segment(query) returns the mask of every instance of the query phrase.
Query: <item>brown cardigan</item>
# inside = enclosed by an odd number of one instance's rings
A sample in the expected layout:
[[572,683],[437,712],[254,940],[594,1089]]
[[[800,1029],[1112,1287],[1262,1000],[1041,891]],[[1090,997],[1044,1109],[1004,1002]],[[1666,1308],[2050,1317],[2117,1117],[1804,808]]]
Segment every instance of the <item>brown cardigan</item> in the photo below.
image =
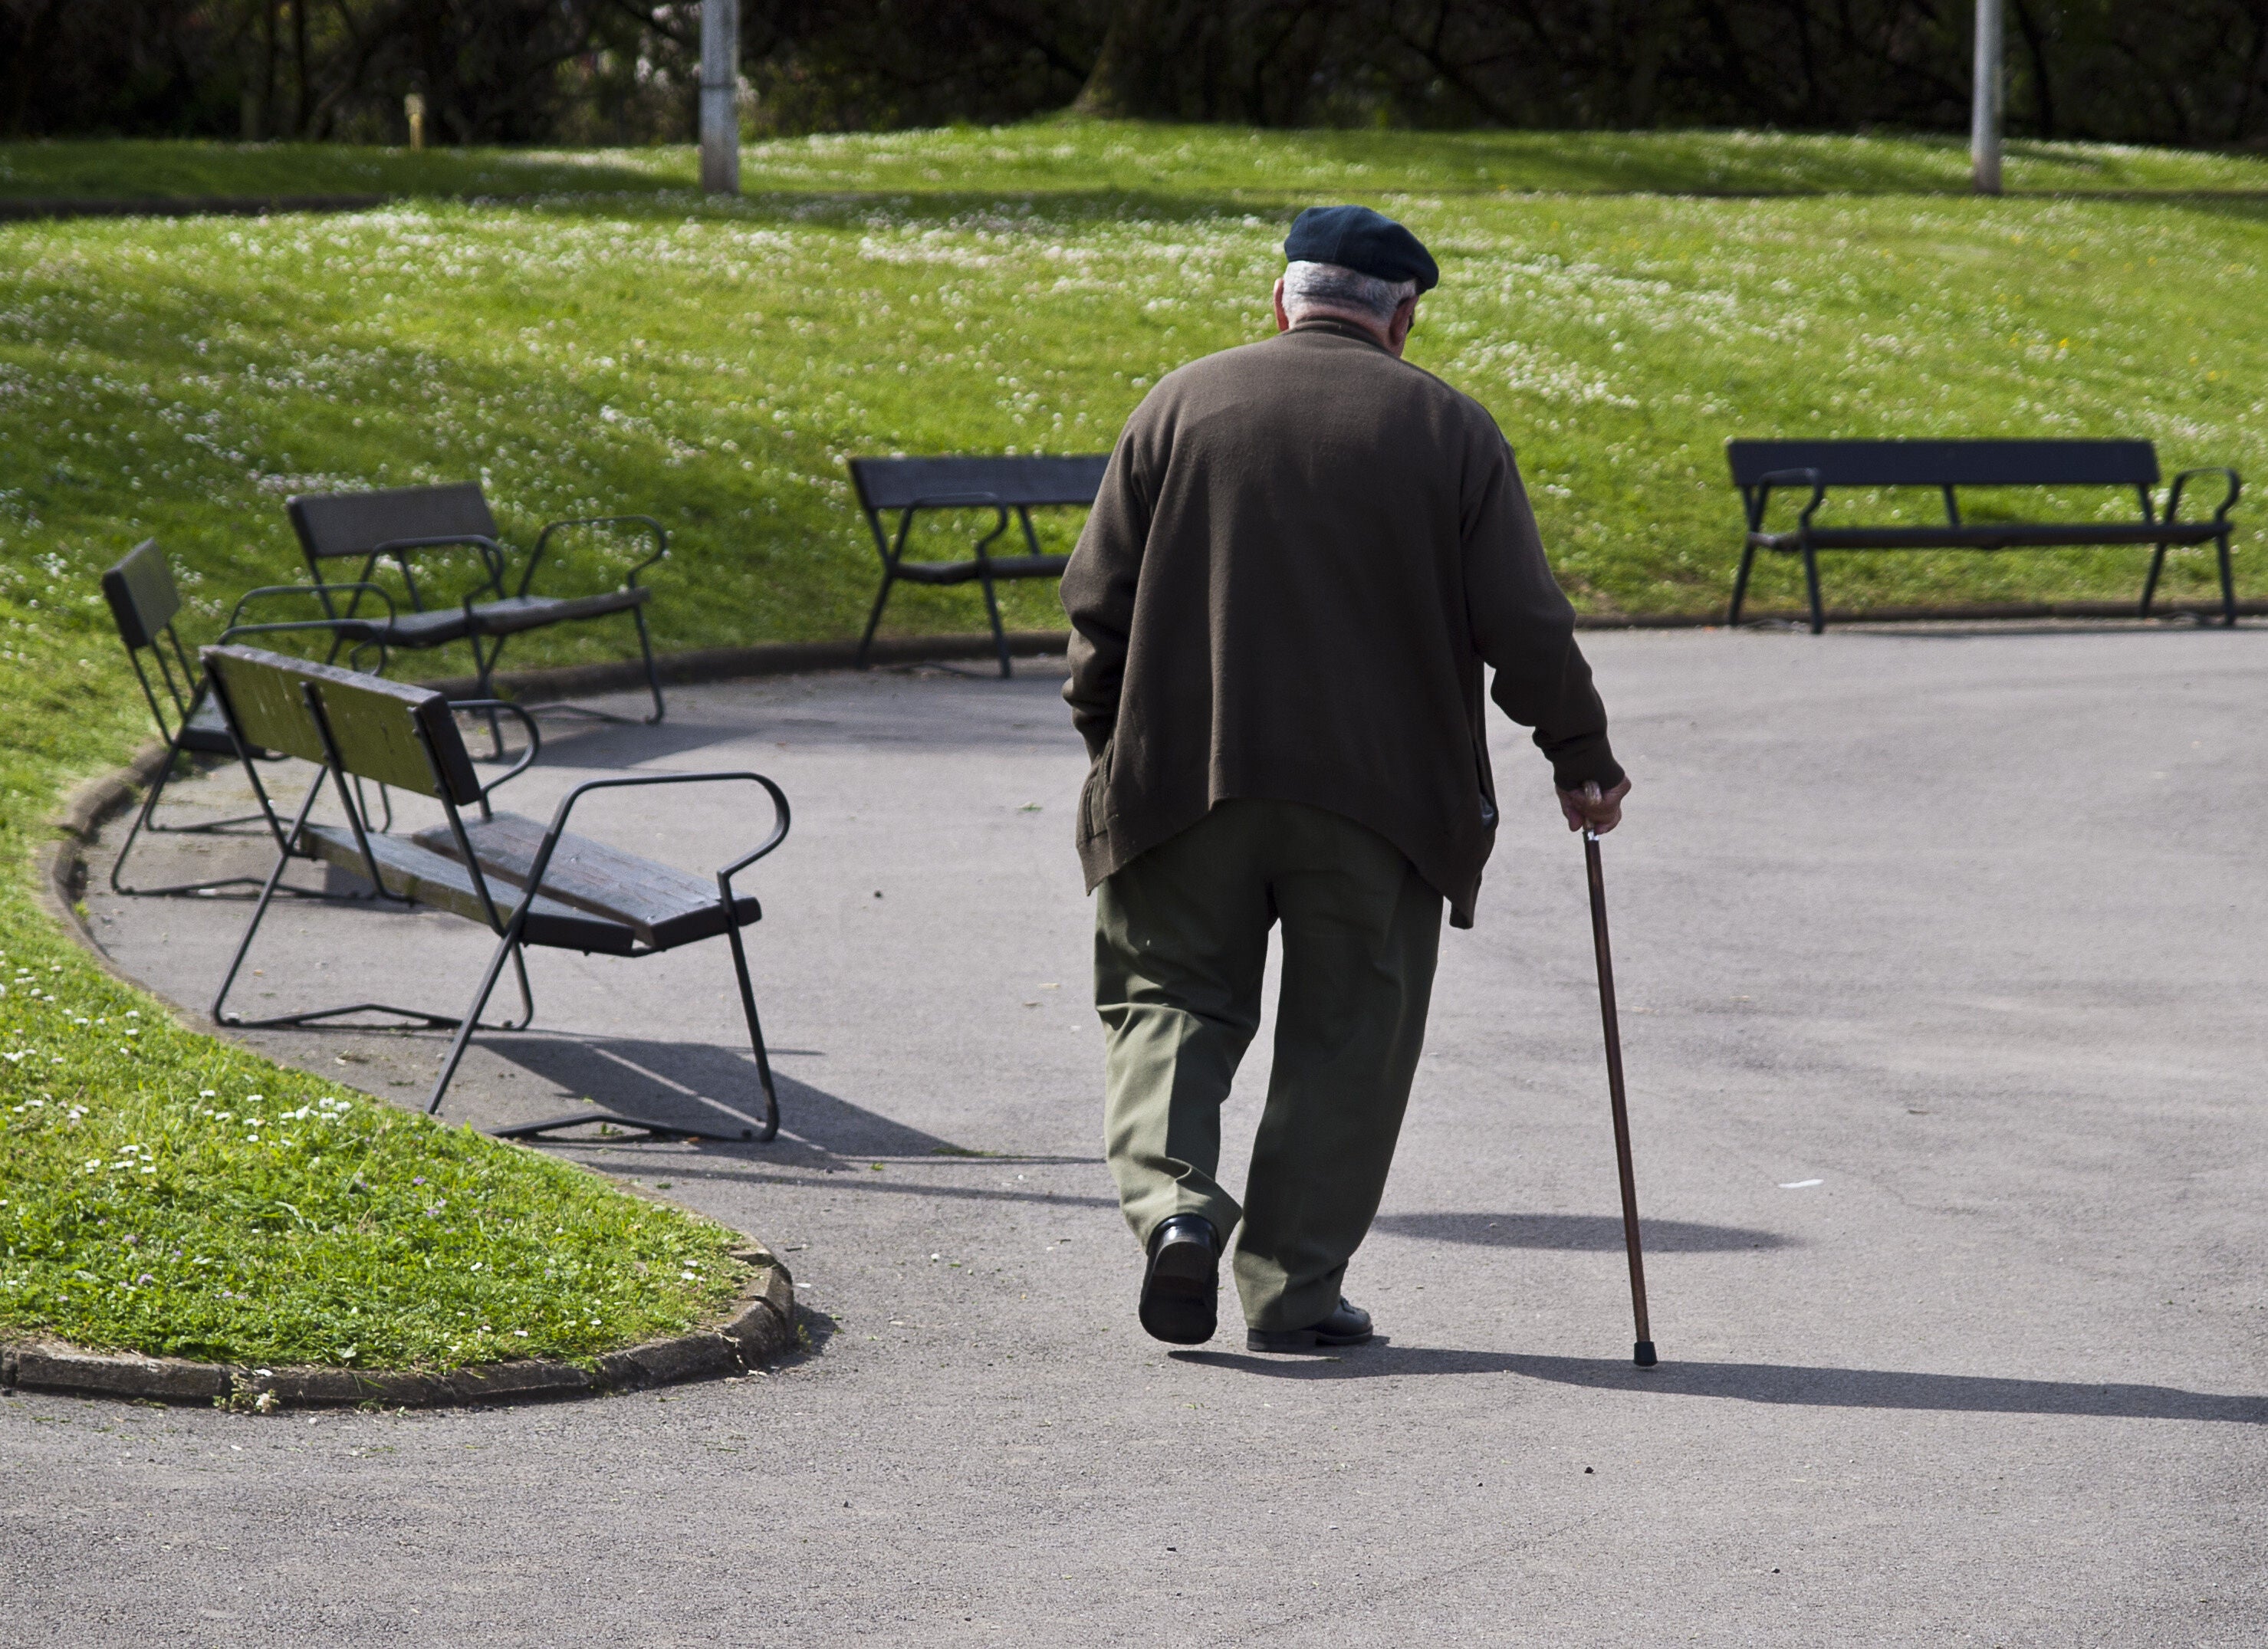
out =
[[1073,632],[1064,697],[1095,761],[1082,800],[1078,843],[1089,887],[1233,797],[1300,801],[1336,811],[1384,835],[1450,902],[1454,925],[1469,926],[1498,816],[1484,735],[1482,666],[1494,667],[1493,698],[1513,719],[1531,726],[1562,787],[1619,782],[1603,709],[1573,635],[1573,612],[1551,576],[1510,449],[1485,409],[1342,322],[1311,320],[1277,337],[1199,359],[1164,377],[1127,422],[1061,587]]

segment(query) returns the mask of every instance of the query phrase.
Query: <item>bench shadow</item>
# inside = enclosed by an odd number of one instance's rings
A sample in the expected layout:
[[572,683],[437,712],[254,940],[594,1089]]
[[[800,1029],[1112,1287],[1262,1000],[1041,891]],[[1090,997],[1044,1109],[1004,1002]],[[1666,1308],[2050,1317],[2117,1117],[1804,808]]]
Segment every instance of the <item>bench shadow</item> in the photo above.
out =
[[1416,1375],[1507,1373],[1537,1380],[1594,1388],[1794,1406],[2207,1421],[2268,1424],[2268,1395],[2230,1395],[2139,1384],[2098,1384],[1894,1371],[1756,1364],[1664,1362],[1653,1369],[1638,1370],[1626,1359],[1591,1358],[1380,1344],[1347,1350],[1338,1361],[1196,1351],[1172,1353],[1174,1360],[1280,1379],[1335,1380]]
[[[1619,1216],[1491,1212],[1381,1214],[1373,1222],[1373,1231],[1420,1240],[1538,1250],[1576,1252],[1620,1252],[1624,1246],[1623,1226]],[[1794,1246],[1792,1239],[1769,1231],[1643,1218],[1640,1233],[1646,1250],[1667,1252],[1729,1252]]]
[[[489,1049],[560,1087],[594,1099],[600,1106],[666,1126],[729,1127],[739,1118],[761,1119],[762,1099],[754,1059],[748,1052],[711,1044],[639,1039],[521,1034],[487,1042]],[[780,1071],[776,1056],[773,1073],[782,1114],[782,1137],[833,1156],[898,1157],[963,1154],[962,1149],[934,1135],[857,1106]]]
[[[669,1127],[731,1128],[761,1120],[762,1098],[753,1056],[745,1051],[711,1044],[613,1037],[517,1034],[484,1042],[485,1049],[545,1080],[624,1115]],[[1087,1163],[1101,1159],[975,1150],[864,1108],[781,1071],[778,1061],[799,1056],[798,1049],[773,1049],[774,1079],[781,1108],[781,1134],[770,1145],[730,1140],[711,1142],[704,1150],[753,1166],[834,1169],[878,1160]],[[977,1189],[959,1189],[875,1183],[866,1189],[1021,1201],[1024,1194]],[[1066,1200],[1035,1190],[1034,1200]],[[597,1144],[588,1137],[557,1143]]]
[[[623,769],[744,739],[758,728],[708,722],[668,720],[657,726],[570,718],[559,713],[564,706],[540,703],[528,707],[541,716],[548,709],[555,713],[541,722],[541,755],[539,764],[608,770]],[[484,764],[490,749],[485,725],[466,717],[468,746]],[[506,724],[506,759],[517,759],[525,747],[524,738],[517,725]]]

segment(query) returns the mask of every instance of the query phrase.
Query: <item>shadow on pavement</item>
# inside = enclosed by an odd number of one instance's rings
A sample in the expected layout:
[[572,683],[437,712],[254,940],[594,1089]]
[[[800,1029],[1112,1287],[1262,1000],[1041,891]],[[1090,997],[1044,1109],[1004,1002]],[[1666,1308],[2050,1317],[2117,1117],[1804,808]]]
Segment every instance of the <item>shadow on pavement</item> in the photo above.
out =
[[[762,1101],[752,1055],[738,1049],[709,1044],[622,1038],[517,1034],[484,1042],[483,1047],[562,1088],[589,1097],[610,1109],[660,1124],[713,1128],[735,1118],[760,1116]],[[772,1145],[713,1141],[707,1154],[762,1167],[814,1168],[831,1173],[882,1159],[899,1163],[1085,1164],[1101,1158],[976,1151],[878,1114],[781,1072],[775,1063],[774,1078],[781,1107],[782,1132]],[[861,1189],[976,1199],[1067,1201],[1044,1193],[861,1182]],[[773,1049],[775,1062],[801,1050]],[[597,1144],[588,1137],[557,1143]]]
[[1342,1379],[1422,1374],[1501,1373],[1588,1388],[1803,1406],[2219,1421],[2268,1425],[2268,1396],[2205,1394],[2156,1386],[2083,1383],[1796,1366],[1665,1362],[1652,1370],[1638,1370],[1626,1360],[1404,1347],[1388,1343],[1351,1349],[1330,1358],[1290,1358],[1225,1352],[1174,1352],[1176,1360],[1286,1379]]
[[[662,1123],[717,1127],[729,1117],[761,1115],[763,1101],[752,1054],[706,1043],[558,1035],[517,1034],[487,1042],[487,1048],[547,1080],[627,1115]],[[784,1136],[821,1151],[846,1156],[955,1156],[970,1154],[932,1135],[860,1108],[781,1072],[774,1066]]]
[[[1624,1244],[1620,1216],[1519,1213],[1444,1212],[1380,1215],[1373,1223],[1375,1231],[1413,1239],[1543,1250],[1620,1253]],[[1763,1230],[1646,1218],[1641,1220],[1641,1233],[1646,1250],[1668,1252],[1728,1252],[1793,1246],[1792,1238]]]
[[[618,770],[651,765],[674,756],[747,738],[752,728],[695,721],[666,721],[658,726],[565,718],[559,705],[540,704],[528,707],[541,718],[548,710],[553,717],[542,725],[542,762],[577,769]],[[484,762],[488,753],[486,727],[475,718],[467,716],[468,746],[477,750]],[[525,747],[516,726],[507,726],[507,759],[516,759]],[[511,791],[499,792],[498,806],[504,806]]]

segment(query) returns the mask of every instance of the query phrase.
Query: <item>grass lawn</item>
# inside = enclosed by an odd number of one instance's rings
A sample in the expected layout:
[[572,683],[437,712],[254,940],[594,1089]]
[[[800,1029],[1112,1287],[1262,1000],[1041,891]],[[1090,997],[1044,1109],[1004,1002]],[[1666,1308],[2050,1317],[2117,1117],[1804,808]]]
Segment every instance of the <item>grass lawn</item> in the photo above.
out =
[[721,1227],[619,1192],[581,1169],[365,1099],[183,1029],[151,1001],[92,970],[38,918],[12,908],[1,924],[0,1077],[0,1334],[59,1332],[77,1343],[233,1362],[438,1368],[523,1356],[578,1357],[684,1330],[730,1301],[746,1270],[725,1254],[742,1240]]
[[[417,196],[360,215],[0,225],[0,850],[20,865],[67,777],[122,755],[141,731],[94,580],[101,567],[152,533],[174,554],[202,637],[239,589],[293,576],[285,493],[480,475],[511,529],[605,508],[651,510],[675,535],[654,609],[662,646],[855,635],[875,573],[841,465],[858,452],[1100,451],[1156,377],[1192,356],[1259,336],[1289,209],[1310,199],[1366,199],[1410,222],[1443,263],[1409,353],[1491,407],[1518,450],[1564,582],[1594,612],[1704,614],[1722,607],[1740,533],[1720,448],[1730,435],[2133,435],[2156,438],[2168,467],[2268,460],[2268,163],[2091,146],[2018,146],[2006,200],[1962,196],[1962,154],[1950,142],[1740,136],[1269,134],[1060,122],[752,145],[740,202],[702,202],[684,151],[566,157],[127,144],[0,144],[0,192],[44,194],[406,192]],[[38,1305],[0,1279],[0,1324],[48,1321],[99,1343],[146,1343],[160,1321],[241,1347],[257,1322],[319,1327],[364,1360],[491,1354],[489,1342],[450,1349],[444,1319],[554,1332],[458,1298],[342,1337],[320,1276],[291,1293],[281,1256],[333,1255],[341,1277],[394,1241],[444,1238],[397,1186],[409,1152],[491,1167],[496,1210],[567,1192],[540,1160],[358,1104],[341,1122],[297,1117],[289,1151],[244,1138],[247,1091],[269,1095],[262,1129],[331,1090],[169,1028],[45,928],[12,874],[0,889],[10,963],[54,974],[59,1002],[0,1013],[27,1053],[0,1076],[0,1189],[36,1192]],[[1830,561],[1833,603],[2133,596],[2143,557],[2121,551]],[[272,1258],[246,1269],[263,1305],[232,1319],[170,1312],[144,1243],[225,1263],[225,1231]],[[478,1288],[537,1287],[539,1214],[497,1214],[446,1240],[501,1244]],[[976,629],[974,593],[901,590],[894,628]],[[521,663],[619,652],[622,627],[529,641]],[[607,583],[630,547],[597,543],[566,559],[568,582]],[[1055,627],[1051,591],[1009,590],[1012,623]],[[123,1055],[90,1030],[132,1006],[145,1027]],[[2169,593],[2203,595],[2208,559],[2176,557]],[[2134,188],[2226,191],[2220,198],[2082,198]],[[1793,604],[1793,570],[1761,574],[1763,603]],[[113,1166],[137,1142],[159,1155],[158,1174]],[[2268,591],[2240,538],[2240,589]],[[692,1285],[637,1309],[692,1310]],[[2124,512],[2130,501],[2079,497],[2064,507]]]

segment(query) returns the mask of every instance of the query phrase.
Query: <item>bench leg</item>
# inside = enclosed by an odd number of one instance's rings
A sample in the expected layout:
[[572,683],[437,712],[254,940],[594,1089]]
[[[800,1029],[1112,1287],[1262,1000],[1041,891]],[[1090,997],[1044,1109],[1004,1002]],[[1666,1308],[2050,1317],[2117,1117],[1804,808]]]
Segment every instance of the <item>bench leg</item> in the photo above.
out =
[[[469,640],[476,665],[475,698],[490,699],[497,696],[493,686],[493,674],[508,637],[497,636],[492,648],[484,655],[476,632]],[[490,710],[485,713],[493,744],[490,760],[500,762],[504,759],[499,712]]]
[[2156,546],[2146,576],[2139,605],[2139,616],[2146,620],[2151,615],[2154,593],[2169,549],[2168,544],[2161,541]]
[[868,666],[869,652],[895,579],[894,571],[887,569],[855,656],[855,667],[865,671]]
[[996,647],[1002,679],[1012,679],[1012,670],[1002,619],[998,606],[994,581],[987,571],[980,578]]
[[259,813],[192,826],[163,826],[154,822],[155,813],[180,755],[177,734],[155,775],[109,872],[108,880],[113,892],[124,896],[163,896],[207,893],[234,887],[255,888],[263,885],[261,878],[248,875],[144,888],[131,887],[122,884],[123,869],[141,835],[145,831],[154,834],[209,834],[242,824],[265,822],[268,815]]
[[2238,621],[2228,536],[2225,532],[2217,540],[2218,567],[2222,595],[2223,622],[2225,627],[2235,628]]
[[727,924],[727,932],[738,987],[765,1102],[764,1126],[756,1137],[756,1144],[770,1143],[778,1135],[779,1110],[776,1088],[762,1031],[739,926]]
[[1823,634],[1826,623],[1819,582],[1815,553],[1808,544],[1801,549],[1809,607],[1811,634]]
[[653,715],[644,719],[647,725],[659,725],[665,718],[666,707],[644,606],[631,608],[637,632],[647,680],[654,707]]
[[1756,553],[1755,546],[1750,544],[1744,547],[1732,594],[1727,622],[1728,627],[1737,627],[1740,622]]
[[489,1028],[510,1031],[526,1029],[533,1019],[532,992],[525,967],[523,949],[517,938],[508,934],[501,942],[486,969],[466,1016],[455,1022],[455,1033],[426,1106],[428,1115],[437,1113],[475,1029],[480,1028],[479,1017],[497,985],[507,957],[513,963],[523,1003],[524,1015],[519,1025],[506,1024]]
[[210,1012],[216,1023],[226,1025],[234,1022],[226,1015],[225,1000],[276,893],[291,858],[290,844],[297,840],[328,776],[327,769],[311,785],[289,833],[283,836],[276,863],[266,880],[254,909],[215,997]]

